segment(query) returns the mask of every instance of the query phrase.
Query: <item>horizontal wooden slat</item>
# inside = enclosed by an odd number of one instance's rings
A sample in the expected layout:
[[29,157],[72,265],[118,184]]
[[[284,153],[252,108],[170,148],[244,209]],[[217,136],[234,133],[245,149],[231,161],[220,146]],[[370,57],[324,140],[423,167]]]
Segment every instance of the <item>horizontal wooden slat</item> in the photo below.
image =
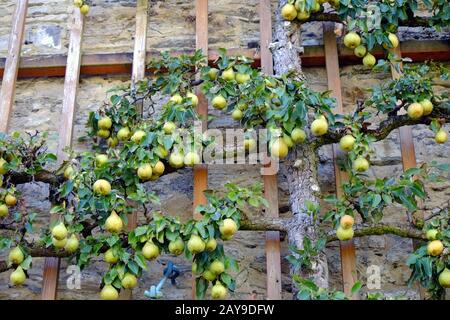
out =
[[[121,74],[131,74],[131,70],[133,57],[133,52],[127,53],[83,54],[82,61],[81,74],[86,75]],[[21,57],[18,75],[19,78],[34,77],[56,77],[64,76],[67,57],[66,55],[40,55],[31,57]],[[404,57],[408,57],[417,62],[428,60],[443,61],[450,61],[450,41],[432,41],[408,41],[402,42],[402,52]],[[320,67],[325,66],[325,55],[323,46],[306,46],[304,54],[302,56],[302,65],[305,67]],[[346,65],[361,64],[361,60],[353,55],[352,51],[344,47],[340,46],[338,49],[339,55],[339,63],[341,66]],[[255,60],[254,64],[255,68],[260,66],[260,54],[259,49],[228,49],[229,55],[243,55]],[[214,50],[209,50],[208,58],[210,65],[218,58],[218,52]],[[0,76],[3,75],[5,64],[5,58],[0,58]],[[158,52],[147,52],[147,61],[158,56]],[[380,48],[374,52],[377,58],[383,57],[384,53]],[[176,54],[187,53],[193,52],[176,52]]]

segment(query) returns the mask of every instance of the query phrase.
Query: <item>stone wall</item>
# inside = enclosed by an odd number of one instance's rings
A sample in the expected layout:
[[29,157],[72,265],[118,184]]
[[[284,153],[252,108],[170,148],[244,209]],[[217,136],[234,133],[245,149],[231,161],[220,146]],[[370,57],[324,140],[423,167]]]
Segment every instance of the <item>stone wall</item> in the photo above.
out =
[[[64,80],[60,77],[18,80],[11,130],[33,130],[48,131],[50,152],[56,150]],[[131,52],[133,44],[135,0],[96,0],[86,21],[82,52],[88,53],[121,52]],[[211,1],[209,19],[209,39],[211,48],[244,48],[258,46],[259,22],[257,11],[258,0],[242,1]],[[378,236],[357,240],[358,270],[360,279],[365,282],[367,266],[375,264],[382,268],[382,290],[392,294],[406,293],[417,298],[416,290],[408,289],[404,284],[409,274],[404,262],[412,247],[411,241],[391,236]],[[30,0],[26,31],[26,43],[23,47],[23,56],[66,53],[69,37],[67,22],[69,1],[51,0]],[[150,1],[148,48],[158,50],[179,49],[192,49],[195,45],[195,17],[194,2],[170,0],[166,1]],[[266,283],[265,274],[264,232],[241,232],[227,246],[227,251],[239,260],[240,269],[236,274],[238,289],[233,299],[257,298],[264,299]],[[76,140],[83,135],[88,112],[98,108],[106,96],[106,91],[116,86],[129,83],[129,76],[113,76],[109,77],[82,77],[78,96],[73,145],[77,151],[85,150],[87,146]],[[192,212],[192,170],[185,169],[166,176],[150,187],[161,196],[162,211],[188,218]],[[161,279],[163,265],[172,259],[184,271],[176,288],[168,284],[164,290],[165,298],[180,299],[190,298],[190,265],[185,259],[166,256],[149,265],[149,270],[134,292],[134,299],[144,299],[143,292]],[[351,111],[356,101],[367,95],[367,89],[389,78],[390,74],[373,74],[359,66],[341,68],[342,88],[345,111]],[[66,284],[68,276],[65,271],[66,261],[61,269],[59,299],[95,299],[105,266],[100,256],[98,261],[82,272],[82,290],[68,290]],[[369,173],[380,177],[398,174],[402,171],[398,135],[394,131],[386,140],[375,144],[377,154]],[[7,289],[9,273],[0,274],[0,299],[39,299],[42,277],[43,259],[36,258],[28,280],[23,287]],[[220,189],[227,180],[244,185],[261,180],[257,166],[211,166],[209,172],[210,188]],[[433,158],[440,162],[448,162],[448,149],[435,144],[431,133],[426,127],[416,126],[414,132],[417,159],[420,164]],[[40,183],[21,186],[28,209],[39,212],[38,224],[45,226],[49,220],[48,188]],[[334,172],[331,159],[331,148],[325,147],[320,150],[321,163],[319,168],[321,187],[324,193],[332,193],[334,189]],[[6,54],[14,0],[0,0],[0,58]],[[339,249],[337,242],[327,247],[332,285],[341,289]],[[445,204],[449,197],[450,182],[442,188],[430,188],[430,200],[425,203],[425,209],[430,211]],[[305,68],[305,74],[311,87],[317,90],[326,90],[326,71],[322,68]],[[308,24],[302,28],[305,44],[316,44],[321,42],[321,28],[319,24]],[[285,175],[279,174],[280,209],[288,206],[288,194]],[[291,285],[287,262],[283,259],[282,264],[283,275],[282,284],[284,297],[290,298]],[[405,215],[397,207],[389,210],[387,219],[397,221],[405,219]],[[410,29],[403,33],[405,38],[429,37],[431,33]],[[220,128],[237,125],[227,118],[221,117],[211,125]],[[448,89],[450,85],[448,81],[437,86],[438,90]],[[282,242],[283,258],[288,254],[286,242]],[[282,216],[289,216],[290,212],[283,210]],[[437,36],[446,37],[445,33]]]

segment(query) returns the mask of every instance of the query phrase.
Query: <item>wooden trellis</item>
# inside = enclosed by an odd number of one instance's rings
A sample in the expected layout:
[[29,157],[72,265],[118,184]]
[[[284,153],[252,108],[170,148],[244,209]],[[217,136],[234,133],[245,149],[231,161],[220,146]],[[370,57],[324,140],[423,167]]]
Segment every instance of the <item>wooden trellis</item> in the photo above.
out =
[[[28,0],[18,0],[14,14],[7,58],[4,62],[0,59],[0,73],[3,77],[0,99],[0,132],[6,132],[11,117],[17,76],[65,76],[63,103],[59,128],[58,159],[61,163],[66,157],[63,148],[71,145],[77,93],[80,73],[87,74],[106,74],[129,73],[131,69],[133,82],[144,78],[146,70],[145,64],[151,54],[147,51],[146,46],[149,0],[137,0],[135,45],[133,54],[108,54],[82,55],[81,49],[84,19],[78,10],[73,10],[70,20],[70,42],[67,56],[58,55],[50,57],[27,58],[19,59],[23,39]],[[302,66],[321,66],[326,65],[329,88],[337,101],[337,112],[343,112],[342,99],[339,71],[339,65],[358,62],[348,50],[344,49],[339,52],[334,31],[334,23],[324,23],[324,47],[307,48],[306,52],[302,57]],[[261,51],[246,49],[229,50],[231,54],[241,54],[255,58],[255,66],[261,66],[262,71],[268,74],[273,74],[273,61],[269,46],[272,35],[271,17],[273,13],[270,0],[259,0]],[[281,299],[281,271],[280,238],[278,232],[268,231],[266,235],[267,299]],[[402,44],[405,54],[417,61],[422,61],[427,59],[450,60],[450,46],[446,42],[433,41],[425,45],[415,42],[407,42]],[[208,51],[208,0],[196,0],[196,49],[202,49],[210,63],[217,58],[217,52]],[[344,291],[348,294],[357,279],[355,247],[352,240],[340,243]],[[45,258],[42,291],[42,299],[56,299],[58,282],[60,258]],[[278,187],[276,173],[263,175],[265,195],[269,203],[266,215],[272,217],[278,217]],[[403,166],[404,170],[416,166],[416,162],[411,127],[400,128],[400,137]],[[198,205],[207,202],[202,192],[207,188],[208,180],[207,165],[196,165],[194,169],[194,183],[193,202],[194,208]],[[340,150],[333,145],[335,165],[336,191],[339,197],[342,193],[341,186],[346,176],[335,163]],[[206,129],[206,122],[208,107],[205,97],[198,92],[199,100],[198,113],[205,118],[203,129]],[[136,226],[137,217],[135,213],[130,218],[130,227]],[[127,299],[131,298],[131,292],[125,292],[121,297]],[[393,68],[392,74],[394,78],[399,76]],[[195,286],[193,286],[193,295],[195,298]],[[195,212],[194,217],[199,218]]]

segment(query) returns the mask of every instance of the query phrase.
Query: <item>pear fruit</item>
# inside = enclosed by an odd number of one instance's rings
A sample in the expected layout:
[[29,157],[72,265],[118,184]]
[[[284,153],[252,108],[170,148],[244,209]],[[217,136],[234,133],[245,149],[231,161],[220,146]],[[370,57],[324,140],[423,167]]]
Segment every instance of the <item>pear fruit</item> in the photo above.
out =
[[223,262],[217,259],[213,261],[209,267],[209,270],[214,273],[214,274],[219,275],[225,271],[225,266]]
[[291,133],[291,138],[294,143],[300,143],[304,142],[306,138],[306,134],[305,131],[299,128],[294,128]]
[[93,186],[93,191],[97,194],[101,195],[106,196],[111,192],[111,187],[110,183],[106,180],[102,179],[100,179],[96,181]]
[[226,237],[228,236],[232,236],[237,232],[238,228],[236,223],[233,219],[229,218],[225,218],[221,223],[219,227],[220,234]]
[[169,100],[169,101],[174,103],[177,104],[181,104],[183,100],[183,99],[180,94],[176,94],[172,96]]
[[438,230],[434,229],[430,229],[428,230],[427,230],[426,234],[426,238],[431,241],[433,240],[437,240],[436,239],[438,233]]
[[140,166],[139,167],[137,170],[137,174],[140,179],[144,181],[150,180],[152,176],[153,171],[151,165],[147,163]]
[[445,143],[448,139],[448,135],[446,131],[442,128],[436,133],[435,140],[437,143],[441,144]]
[[288,147],[286,143],[282,138],[278,138],[271,143],[270,151],[272,156],[280,159],[285,158],[288,154]]
[[97,135],[102,138],[106,139],[110,137],[110,131],[108,130],[101,129],[97,131]]
[[168,246],[169,251],[171,254],[178,255],[182,254],[184,250],[185,246],[184,242],[181,238],[177,238],[177,239],[170,242]]
[[7,163],[6,159],[0,158],[0,175],[4,175],[8,171],[6,167]]
[[213,287],[212,286],[211,295],[212,299],[217,300],[222,300],[226,298],[228,291],[226,287],[221,284],[221,282],[217,281]]
[[199,100],[197,96],[193,93],[192,92],[188,92],[186,95],[187,98],[191,100],[192,104],[193,107],[197,107],[198,105]]
[[127,127],[123,127],[117,132],[117,136],[118,140],[123,141],[128,141],[130,138],[131,133],[129,128]]
[[236,76],[236,82],[239,84],[243,84],[250,80],[250,75],[248,74],[237,73]]
[[206,246],[204,241],[197,235],[193,234],[188,241],[187,246],[188,249],[191,253],[196,254],[200,253],[204,251]]
[[354,232],[352,228],[346,229],[345,229],[340,226],[339,226],[336,232],[337,238],[341,241],[345,241],[349,240],[353,238]]
[[152,169],[153,174],[159,176],[163,174],[165,169],[164,163],[160,161],[158,161]]
[[446,268],[440,273],[438,280],[440,285],[444,288],[450,288],[450,269]]
[[294,20],[297,16],[297,11],[294,5],[290,4],[287,4],[283,6],[281,10],[281,14],[284,19],[290,21]]
[[356,158],[353,164],[353,169],[358,172],[363,172],[369,169],[369,163],[367,159],[363,157],[359,157],[357,158]]
[[66,252],[73,253],[77,251],[79,246],[79,241],[76,235],[74,234],[72,234],[68,239],[65,245],[64,249]]
[[233,69],[231,68],[224,70],[222,74],[222,79],[224,79],[226,81],[231,81],[235,79],[235,74]]
[[146,134],[146,132],[142,130],[138,130],[131,136],[130,140],[137,144],[141,143],[145,138]]
[[90,9],[89,5],[85,4],[84,4],[80,7],[80,11],[83,15],[87,15],[88,14]]
[[53,227],[51,233],[54,238],[58,240],[62,240],[66,238],[68,233],[68,231],[63,222],[61,222],[59,223]]
[[252,151],[256,149],[256,140],[252,138],[247,138],[249,139],[244,139],[244,147],[246,151]]
[[63,238],[62,240],[59,240],[54,237],[52,237],[52,242],[53,246],[57,249],[63,249],[65,246],[67,242],[67,238]]
[[299,11],[297,15],[297,19],[300,21],[305,21],[309,19],[310,17],[310,13],[306,11]]
[[189,166],[193,166],[200,163],[200,156],[195,152],[188,152],[184,157],[184,165]]
[[344,135],[340,140],[340,146],[343,151],[350,151],[353,149],[356,139],[351,135]]
[[212,103],[213,108],[220,110],[224,109],[227,105],[227,102],[225,98],[221,95],[218,95],[213,98],[211,103]]
[[202,276],[205,280],[210,281],[214,281],[216,278],[216,274],[215,274],[211,271],[209,270],[207,270],[203,272]]
[[105,222],[105,228],[108,232],[113,233],[120,233],[123,227],[123,222],[119,215],[113,210]]
[[69,166],[65,169],[63,174],[65,179],[68,180],[72,179],[73,176],[75,172],[74,168],[71,166]]
[[432,112],[433,108],[433,106],[432,102],[428,99],[423,99],[425,100],[420,101],[421,106],[422,104],[423,110],[423,115],[428,115]]
[[408,106],[407,111],[408,115],[410,118],[415,120],[421,118],[423,114],[424,110],[422,105],[419,103],[413,103]]
[[5,204],[10,207],[15,206],[17,203],[17,199],[14,195],[10,194],[7,194],[5,197]]
[[9,212],[9,210],[7,206],[8,205],[3,204],[0,204],[0,218],[2,218],[8,216]]
[[102,117],[98,122],[98,127],[101,129],[105,130],[109,130],[112,126],[112,121],[110,117],[106,116],[104,117]]
[[104,257],[105,262],[106,262],[110,264],[114,264],[118,262],[119,258],[119,257],[115,255],[113,249],[111,248],[105,252]]
[[73,2],[74,6],[78,7],[79,9],[83,4],[83,0],[74,0]]
[[109,148],[113,148],[117,146],[119,142],[118,138],[116,137],[109,137],[107,141],[107,144]]
[[210,80],[212,80],[212,81],[217,79],[217,75],[219,71],[219,70],[215,68],[211,68],[211,70],[210,68],[207,74]]
[[367,51],[367,50],[366,46],[362,45],[358,45],[354,50],[355,57],[356,55],[357,57],[362,58],[366,55]]
[[370,53],[368,53],[364,56],[363,61],[363,65],[369,68],[371,68],[375,66],[376,62],[376,58]]
[[109,284],[106,284],[102,289],[100,293],[100,298],[103,300],[117,300],[119,297],[119,293],[116,288]]
[[283,136],[283,140],[287,146],[288,148],[292,148],[294,145],[294,143],[292,139],[289,135],[285,134]]
[[169,164],[174,168],[179,168],[183,167],[184,163],[184,159],[183,155],[178,152],[172,152],[169,158]]
[[355,49],[357,47],[361,44],[361,37],[355,32],[350,32],[346,34],[344,38],[344,45],[349,48],[351,49]]
[[215,250],[217,246],[217,242],[215,238],[210,238],[206,243],[205,249],[207,250],[205,251],[211,252]]
[[237,121],[241,120],[243,116],[243,112],[242,111],[238,109],[234,109],[231,115],[233,120]]
[[158,145],[158,146],[155,151],[156,154],[161,158],[165,158],[167,157],[169,153],[167,149],[163,146],[162,145]]
[[121,282],[123,288],[128,289],[133,289],[137,284],[137,280],[136,276],[130,273],[126,273],[122,279]]
[[159,247],[155,245],[152,241],[147,241],[142,249],[142,253],[144,257],[148,260],[156,259],[155,258],[159,256],[160,250],[159,252]]
[[396,48],[397,48],[399,44],[399,40],[397,36],[395,34],[391,33],[389,33],[388,38],[391,44],[391,47],[395,49]]
[[105,166],[108,162],[108,156],[105,154],[98,154],[95,159],[97,168],[98,167],[102,167]]
[[10,278],[10,283],[13,285],[21,285],[25,282],[26,278],[25,272],[23,271],[22,267],[18,266],[15,271],[11,273]]
[[311,124],[311,131],[313,135],[317,136],[321,136],[326,134],[328,130],[328,123],[326,119],[324,118],[317,118],[319,119],[315,119]]
[[354,223],[354,218],[352,216],[348,215],[345,215],[341,217],[340,222],[340,226],[344,229],[348,229],[353,227]]
[[167,121],[169,122],[164,123],[163,128],[164,133],[167,134],[171,134],[175,131],[176,127],[175,123],[171,121]]
[[444,249],[443,243],[439,240],[433,240],[428,244],[427,249],[428,254],[435,257],[441,255]]
[[19,248],[21,247],[14,247],[9,253],[9,262],[15,265],[17,265],[21,264],[24,260],[24,256],[23,251]]

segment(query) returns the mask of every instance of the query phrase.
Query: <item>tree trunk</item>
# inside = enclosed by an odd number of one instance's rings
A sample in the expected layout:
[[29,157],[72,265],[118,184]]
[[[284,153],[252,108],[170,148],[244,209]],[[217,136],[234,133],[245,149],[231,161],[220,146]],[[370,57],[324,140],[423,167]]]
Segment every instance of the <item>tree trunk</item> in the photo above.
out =
[[[298,146],[290,152],[290,155],[282,166],[283,171],[287,177],[289,189],[289,198],[291,210],[293,217],[288,227],[288,239],[290,244],[298,248],[302,248],[304,238],[307,237],[314,242],[318,237],[318,232],[317,223],[308,213],[305,206],[305,201],[310,201],[314,203],[318,203],[319,186],[317,174],[318,156],[316,152],[311,146],[306,144]],[[290,22],[284,21],[280,14],[282,6],[286,3],[286,0],[280,0],[276,13],[275,22],[274,41],[271,46],[274,60],[274,68],[275,74],[279,75],[284,74],[289,72],[298,79],[304,79],[302,72],[301,63],[299,56],[302,52],[300,26],[298,22]],[[312,266],[311,270],[300,270],[301,276],[312,279],[317,285],[324,288],[328,288],[328,270],[327,259],[323,252],[312,259]],[[297,289],[293,288],[294,294]],[[294,273],[293,269],[290,273]]]

